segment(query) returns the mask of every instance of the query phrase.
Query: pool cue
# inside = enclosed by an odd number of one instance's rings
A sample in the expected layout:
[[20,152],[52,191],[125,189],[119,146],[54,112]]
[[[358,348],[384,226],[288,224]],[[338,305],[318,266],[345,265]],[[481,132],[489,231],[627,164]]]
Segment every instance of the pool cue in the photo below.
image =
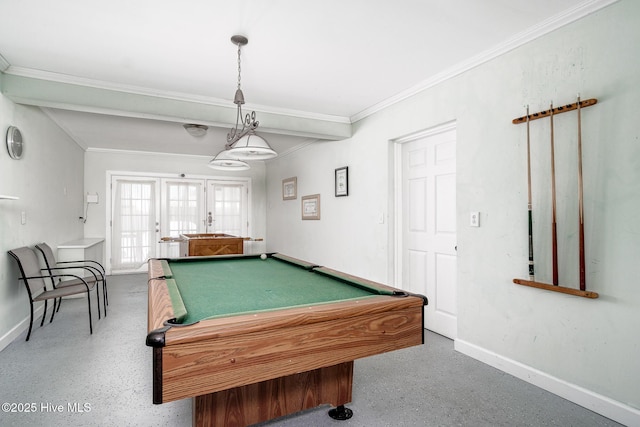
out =
[[579,215],[579,263],[580,275],[579,282],[580,290],[586,290],[586,276],[585,247],[584,224],[583,192],[582,158],[582,146],[581,123],[581,116],[580,95],[578,94],[577,100],[578,108],[577,106],[578,124],[578,139],[577,143],[578,153],[578,193]]
[[527,105],[526,109],[527,139],[527,167],[528,189],[528,232],[529,254],[529,280],[533,281],[535,280],[534,265],[533,240],[532,213],[532,194],[530,148],[530,127],[529,106]]
[[556,193],[555,170],[554,139],[553,103],[550,104],[550,142],[551,164],[552,207],[552,265],[553,285],[559,285],[558,272],[558,258],[557,235],[556,206]]

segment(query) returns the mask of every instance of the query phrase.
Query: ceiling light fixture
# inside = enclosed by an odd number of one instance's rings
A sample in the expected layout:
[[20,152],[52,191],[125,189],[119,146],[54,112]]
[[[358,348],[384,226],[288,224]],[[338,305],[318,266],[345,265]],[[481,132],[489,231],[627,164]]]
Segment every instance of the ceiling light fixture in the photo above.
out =
[[[264,160],[276,157],[277,153],[270,147],[267,141],[255,132],[260,123],[256,119],[255,110],[243,116],[242,106],[245,102],[243,93],[241,89],[241,47],[247,44],[248,40],[245,36],[239,35],[235,35],[231,37],[231,42],[238,46],[238,76],[237,87],[233,101],[237,106],[237,111],[235,127],[231,129],[227,135],[227,142],[225,146],[225,150],[217,155],[209,164],[210,167],[218,169],[226,169],[239,170],[248,169],[248,165],[243,160]],[[231,165],[231,160],[236,160],[247,165],[241,169],[237,169],[237,164]]]
[[204,125],[194,124],[183,124],[183,126],[187,132],[191,135],[195,137],[201,137],[205,135],[208,129],[208,126]]

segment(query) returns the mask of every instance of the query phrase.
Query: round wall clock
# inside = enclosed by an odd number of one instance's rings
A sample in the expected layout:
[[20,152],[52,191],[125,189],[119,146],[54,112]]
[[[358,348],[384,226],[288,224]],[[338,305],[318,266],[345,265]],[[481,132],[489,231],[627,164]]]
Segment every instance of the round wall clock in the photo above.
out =
[[24,144],[21,132],[18,128],[14,126],[10,126],[7,131],[6,140],[8,152],[11,158],[15,159],[19,159],[22,157],[24,149]]

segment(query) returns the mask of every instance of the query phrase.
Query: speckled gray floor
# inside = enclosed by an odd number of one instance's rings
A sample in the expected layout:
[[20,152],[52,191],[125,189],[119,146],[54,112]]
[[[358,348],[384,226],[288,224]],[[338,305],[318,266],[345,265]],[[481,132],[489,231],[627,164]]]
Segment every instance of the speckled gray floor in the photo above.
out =
[[[151,350],[145,346],[146,326],[146,275],[110,276],[109,291],[110,301],[108,317],[94,321],[94,334],[89,336],[85,300],[66,300],[53,323],[35,327],[29,342],[24,341],[25,333],[0,353],[0,403],[9,403],[16,412],[0,412],[0,426],[189,426],[191,422],[191,400],[186,400],[159,405],[151,404]],[[349,406],[355,413],[349,421],[334,421],[325,414],[329,408],[323,407],[263,424],[262,427],[325,426],[345,427],[410,426],[619,426],[612,421],[454,351],[452,341],[428,332],[426,345],[359,360],[355,364],[353,401]]]

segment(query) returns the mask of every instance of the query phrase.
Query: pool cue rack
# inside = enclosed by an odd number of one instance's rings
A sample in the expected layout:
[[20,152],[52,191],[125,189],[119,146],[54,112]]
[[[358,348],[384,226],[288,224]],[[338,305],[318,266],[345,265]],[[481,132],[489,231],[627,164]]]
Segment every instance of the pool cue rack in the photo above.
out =
[[556,292],[578,296],[588,298],[594,299],[599,297],[598,293],[590,291],[583,291],[578,289],[565,287],[557,285],[547,284],[546,283],[514,278],[513,283],[520,285],[551,291]]
[[[576,110],[578,107],[578,102],[561,106],[535,113],[529,115],[529,122],[550,116],[553,111],[553,116],[563,113]],[[580,102],[580,108],[585,108],[596,104],[598,99],[591,98],[593,99],[584,100]],[[511,120],[513,124],[517,124],[526,123],[527,119],[527,115],[520,117]]]
[[[593,98],[581,101],[579,97],[577,102],[557,107],[531,114],[516,118],[512,120],[513,124],[529,123],[534,120],[555,116],[555,115],[588,107],[597,104],[597,99]],[[514,278],[513,283],[520,285],[566,294],[578,296],[586,298],[595,299],[599,297],[599,294],[595,292],[562,286],[529,280]],[[579,139],[581,138],[579,129]],[[579,180],[583,178],[580,175]],[[582,185],[581,181],[579,184]]]

